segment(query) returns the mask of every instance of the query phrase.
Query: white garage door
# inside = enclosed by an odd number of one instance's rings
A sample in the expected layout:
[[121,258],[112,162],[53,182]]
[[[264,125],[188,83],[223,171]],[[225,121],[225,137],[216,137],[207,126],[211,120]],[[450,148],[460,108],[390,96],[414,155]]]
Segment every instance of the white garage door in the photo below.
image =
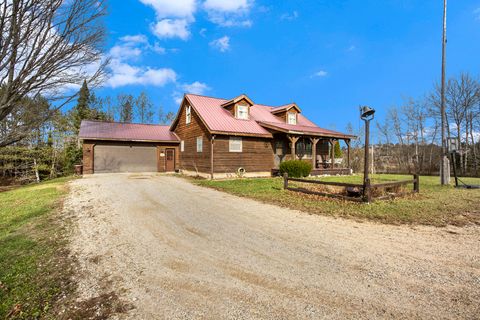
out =
[[157,152],[155,146],[134,146],[112,145],[96,145],[94,148],[94,173],[125,172],[157,172]]

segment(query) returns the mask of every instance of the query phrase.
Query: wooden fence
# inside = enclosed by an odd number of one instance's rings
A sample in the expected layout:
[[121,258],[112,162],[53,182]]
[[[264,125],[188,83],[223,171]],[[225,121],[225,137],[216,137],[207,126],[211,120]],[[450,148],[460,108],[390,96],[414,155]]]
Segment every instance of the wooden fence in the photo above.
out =
[[[338,182],[314,180],[294,178],[289,178],[287,172],[284,175],[284,189],[293,191],[322,196],[360,202],[371,202],[375,200],[381,200],[391,198],[391,196],[383,196],[374,198],[372,194],[372,189],[380,189],[401,186],[409,184],[413,184],[413,193],[419,193],[419,177],[417,174],[413,175],[413,179],[391,182],[372,184],[368,178],[365,184],[359,184]],[[357,190],[360,196],[356,197],[356,196],[337,194],[324,192],[312,191],[304,188],[296,187],[289,187],[289,181],[320,185],[344,187],[348,190]]]

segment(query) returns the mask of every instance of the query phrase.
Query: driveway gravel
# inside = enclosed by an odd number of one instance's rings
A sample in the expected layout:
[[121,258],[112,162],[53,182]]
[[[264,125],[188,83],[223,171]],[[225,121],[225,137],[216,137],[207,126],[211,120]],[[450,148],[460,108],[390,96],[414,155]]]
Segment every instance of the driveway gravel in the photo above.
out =
[[128,311],[111,317],[123,319],[400,319],[480,319],[480,231],[478,227],[448,228],[396,226],[370,223],[313,215],[265,204],[194,185],[182,178],[152,174],[98,174],[71,181],[71,193],[65,203],[65,211],[75,222],[70,247],[80,264],[77,279],[79,300],[87,300],[112,291],[124,302],[133,307]]

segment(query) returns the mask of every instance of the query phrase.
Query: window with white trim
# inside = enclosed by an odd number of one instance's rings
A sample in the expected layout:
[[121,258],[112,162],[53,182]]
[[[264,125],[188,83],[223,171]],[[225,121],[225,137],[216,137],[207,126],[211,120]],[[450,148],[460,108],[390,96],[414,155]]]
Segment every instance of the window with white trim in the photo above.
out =
[[237,105],[236,110],[236,117],[237,119],[241,119],[248,120],[248,106],[242,105]]
[[229,140],[229,152],[242,152],[242,138],[240,137],[230,137]]
[[186,106],[186,124],[189,124],[191,121],[191,106]]
[[184,152],[184,146],[185,148],[184,140],[181,140],[180,143],[180,151],[183,152]]
[[296,125],[297,123],[297,114],[294,112],[288,112],[287,115],[287,123],[292,125]]
[[196,141],[197,147],[197,152],[202,152],[203,150],[203,138],[202,136],[198,136]]

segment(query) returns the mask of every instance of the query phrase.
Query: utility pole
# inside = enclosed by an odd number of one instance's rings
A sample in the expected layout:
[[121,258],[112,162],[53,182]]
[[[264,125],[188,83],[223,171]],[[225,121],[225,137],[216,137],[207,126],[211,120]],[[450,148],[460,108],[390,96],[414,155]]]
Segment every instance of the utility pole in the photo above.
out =
[[445,90],[445,86],[446,78],[445,80],[446,66],[446,45],[447,41],[446,34],[447,4],[447,0],[443,0],[443,24],[442,47],[442,63],[441,86],[441,128],[442,150],[441,160],[440,167],[440,179],[441,185],[448,185],[450,181],[450,167],[446,147],[446,111]]

